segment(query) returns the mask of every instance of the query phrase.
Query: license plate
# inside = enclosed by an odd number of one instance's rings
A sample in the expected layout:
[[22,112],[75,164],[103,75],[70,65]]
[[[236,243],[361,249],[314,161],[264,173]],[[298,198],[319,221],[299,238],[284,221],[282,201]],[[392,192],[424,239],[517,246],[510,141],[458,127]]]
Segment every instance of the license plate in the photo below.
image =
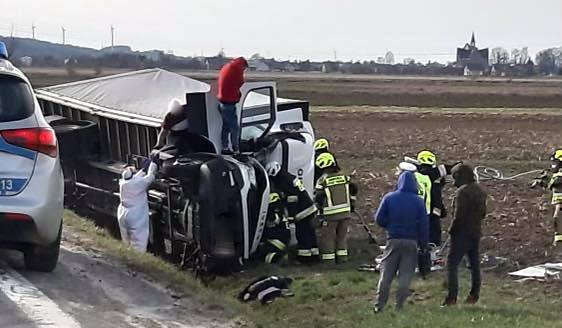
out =
[[27,179],[13,178],[0,178],[0,196],[6,196],[14,194],[20,192],[23,188],[25,184],[27,181]]

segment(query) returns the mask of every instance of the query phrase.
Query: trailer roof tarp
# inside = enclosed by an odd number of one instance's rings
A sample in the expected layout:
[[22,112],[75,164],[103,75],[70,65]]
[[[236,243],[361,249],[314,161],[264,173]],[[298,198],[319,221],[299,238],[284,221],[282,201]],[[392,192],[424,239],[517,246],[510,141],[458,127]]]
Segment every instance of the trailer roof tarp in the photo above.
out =
[[[168,104],[174,97],[185,103],[187,93],[208,93],[211,89],[209,84],[171,72],[161,69],[155,68],[102,77],[47,87],[38,89],[58,96],[105,108],[162,120],[167,110]],[[256,106],[269,103],[269,97],[258,93],[251,92],[245,102],[245,106]],[[277,104],[301,102],[296,100],[277,98]]]
[[123,111],[130,113],[157,118],[163,118],[167,110],[167,106],[171,99],[176,98],[185,104],[186,93],[205,93],[210,91],[210,85],[175,73],[160,69],[149,69],[70,83],[39,89],[87,103],[111,109]]

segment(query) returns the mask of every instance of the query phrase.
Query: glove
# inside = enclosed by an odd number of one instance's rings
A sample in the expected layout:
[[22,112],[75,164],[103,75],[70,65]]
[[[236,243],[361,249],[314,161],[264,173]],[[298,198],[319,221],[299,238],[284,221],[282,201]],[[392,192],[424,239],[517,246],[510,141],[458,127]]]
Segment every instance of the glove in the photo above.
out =
[[147,160],[144,160],[142,167],[142,171],[145,171],[143,172],[148,173],[148,169],[150,165],[151,161],[150,159],[145,159]]

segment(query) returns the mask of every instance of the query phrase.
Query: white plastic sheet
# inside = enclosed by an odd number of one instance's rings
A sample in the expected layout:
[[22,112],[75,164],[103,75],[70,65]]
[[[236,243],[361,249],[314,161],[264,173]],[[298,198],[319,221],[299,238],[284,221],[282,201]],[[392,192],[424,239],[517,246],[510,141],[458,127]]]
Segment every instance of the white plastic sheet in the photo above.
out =
[[509,273],[509,275],[526,278],[554,279],[560,279],[562,275],[562,263],[545,263],[547,264],[538,265],[526,268],[513,272]]

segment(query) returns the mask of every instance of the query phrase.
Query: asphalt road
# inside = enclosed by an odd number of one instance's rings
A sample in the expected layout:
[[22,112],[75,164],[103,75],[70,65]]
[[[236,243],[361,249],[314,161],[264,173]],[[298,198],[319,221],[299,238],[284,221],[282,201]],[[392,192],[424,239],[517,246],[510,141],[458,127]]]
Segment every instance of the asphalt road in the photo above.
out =
[[58,267],[51,273],[40,273],[23,270],[23,257],[19,252],[0,251],[0,327],[21,328],[33,327],[66,328],[99,328],[103,327],[128,328],[150,327],[161,328],[230,327],[224,319],[216,319],[218,314],[188,297],[176,294],[172,291],[153,282],[142,275],[116,263],[112,263],[94,251],[89,251],[64,243]]

